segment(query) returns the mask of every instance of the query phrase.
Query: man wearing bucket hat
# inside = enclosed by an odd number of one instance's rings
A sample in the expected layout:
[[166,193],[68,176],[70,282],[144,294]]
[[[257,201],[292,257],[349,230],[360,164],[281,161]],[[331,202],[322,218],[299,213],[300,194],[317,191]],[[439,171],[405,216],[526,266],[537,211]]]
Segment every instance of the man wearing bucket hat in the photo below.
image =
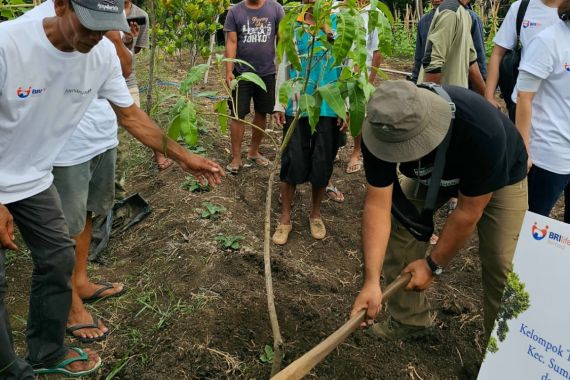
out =
[[[56,17],[5,22],[0,25],[0,379],[32,379],[39,374],[55,374],[72,377],[89,375],[98,369],[102,361],[94,351],[64,346],[64,334],[71,301],[70,279],[74,262],[74,249],[61,208],[61,202],[53,185],[52,166],[57,155],[74,130],[87,108],[95,98],[104,98],[110,101],[121,125],[142,142],[152,148],[162,150],[179,163],[182,168],[213,184],[218,184],[223,173],[219,165],[188,152],[173,141],[164,138],[161,130],[133,102],[121,72],[120,64],[112,43],[101,36],[108,30],[130,31],[123,13],[123,1],[117,0],[54,0]],[[18,226],[22,237],[30,249],[34,267],[32,279],[27,330],[27,360],[19,359],[13,350],[8,316],[4,302],[6,287],[6,259],[4,249],[18,250],[14,240],[14,221]]]
[[[479,233],[486,334],[490,333],[500,302],[507,274],[511,268],[511,262],[523,217],[527,208],[526,165],[527,156],[522,138],[508,118],[475,93],[457,86],[443,86],[449,101],[427,88],[420,88],[407,81],[386,81],[378,88],[368,103],[367,118],[363,126],[363,153],[365,170],[368,183],[363,219],[364,284],[353,306],[352,314],[367,308],[366,325],[372,325],[371,331],[381,339],[392,340],[418,337],[430,332],[433,320],[429,304],[423,292],[437,275],[441,274],[456,253],[470,237],[476,226]],[[452,195],[458,196],[458,207],[445,222],[439,241],[426,258],[427,242],[417,240],[415,230],[401,218],[390,217],[391,209],[395,217],[399,208],[398,192],[414,209],[428,209],[426,199],[435,193],[433,210],[438,208]],[[382,269],[387,283],[391,282],[402,272],[412,272],[412,280],[406,288],[417,292],[399,292],[387,302],[390,316],[386,322],[372,324],[380,310],[381,289],[379,284]],[[437,178],[439,173],[439,184],[429,185],[432,175]],[[398,182],[397,168],[403,175]],[[428,213],[431,224],[433,213]]]

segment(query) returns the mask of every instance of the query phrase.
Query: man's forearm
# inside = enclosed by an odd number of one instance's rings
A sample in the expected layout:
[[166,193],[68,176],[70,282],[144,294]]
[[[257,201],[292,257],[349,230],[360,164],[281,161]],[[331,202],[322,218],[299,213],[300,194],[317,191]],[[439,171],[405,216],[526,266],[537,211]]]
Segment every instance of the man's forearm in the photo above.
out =
[[[227,58],[234,59],[236,58],[237,50],[237,46],[238,45],[233,42],[227,41],[226,45],[225,56]],[[226,73],[232,73],[234,68],[234,64],[235,63],[227,61],[229,62],[226,62]]]
[[371,199],[367,193],[367,199],[365,202],[362,225],[362,232],[364,267],[364,283],[378,284],[380,279],[381,272],[385,254],[387,247],[391,228],[390,205],[385,205],[379,204]]
[[526,96],[520,96],[520,91],[517,97],[516,118],[515,116],[516,123],[516,127],[523,139],[525,144],[526,149],[530,157],[529,140],[531,126],[532,110],[532,97]]
[[113,31],[105,33],[105,36],[114,44],[116,52],[120,60],[122,73],[125,78],[127,78],[131,75],[132,71],[132,54],[130,50],[124,44],[119,32]]
[[382,61],[382,57],[381,53],[377,50],[373,52],[373,53],[371,65],[372,66],[370,71],[369,78],[369,83],[373,83],[377,75],[377,73],[375,69],[378,69]]
[[436,245],[431,254],[434,261],[439,265],[446,267],[459,250],[466,242],[471,236],[481,215],[472,215],[474,214],[458,207],[449,216],[444,226],[441,234]]
[[487,73],[485,95],[486,99],[494,99],[496,89],[498,84],[499,74],[499,70],[500,64],[504,55],[506,51],[505,49],[498,46],[494,48],[487,67]]

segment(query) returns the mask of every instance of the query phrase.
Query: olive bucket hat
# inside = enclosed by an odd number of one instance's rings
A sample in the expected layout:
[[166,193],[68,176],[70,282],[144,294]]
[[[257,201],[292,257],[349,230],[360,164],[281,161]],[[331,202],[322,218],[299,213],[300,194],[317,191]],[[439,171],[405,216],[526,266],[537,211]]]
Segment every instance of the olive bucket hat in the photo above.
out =
[[418,87],[409,81],[400,80],[383,82],[374,92],[367,105],[367,115],[362,128],[362,138],[368,150],[375,156],[385,161],[396,163],[414,161],[426,155],[435,149],[444,139],[449,129],[452,118],[452,109],[449,103],[437,94],[427,89]]

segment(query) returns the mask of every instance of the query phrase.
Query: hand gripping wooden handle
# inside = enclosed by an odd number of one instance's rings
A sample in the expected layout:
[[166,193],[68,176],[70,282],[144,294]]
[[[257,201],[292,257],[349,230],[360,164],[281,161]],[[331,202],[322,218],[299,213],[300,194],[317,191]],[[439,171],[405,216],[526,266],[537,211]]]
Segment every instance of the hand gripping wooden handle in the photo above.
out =
[[[366,310],[362,310],[322,342],[309,351],[271,378],[273,380],[296,380],[300,379],[304,376],[327,356],[331,352],[339,345],[353,332],[357,329],[365,319],[366,314]],[[383,293],[382,302],[384,302],[391,297],[394,293],[403,288],[408,284],[412,277],[410,273],[405,273],[400,276],[394,281],[386,287]]]

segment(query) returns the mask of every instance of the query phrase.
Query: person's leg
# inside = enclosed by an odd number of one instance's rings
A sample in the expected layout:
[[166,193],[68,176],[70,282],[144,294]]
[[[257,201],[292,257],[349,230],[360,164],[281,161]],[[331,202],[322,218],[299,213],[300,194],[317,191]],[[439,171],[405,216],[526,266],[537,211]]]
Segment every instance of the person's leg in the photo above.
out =
[[[265,166],[270,162],[260,154],[259,149],[264,133],[256,128],[252,128],[252,135],[250,148],[247,157],[253,159],[260,158],[255,162],[261,166]],[[267,122],[267,114],[256,111],[253,120],[253,124],[265,131]]]
[[[251,101],[253,94],[253,85],[246,81],[240,81],[236,89],[232,93],[232,98],[229,103],[230,113],[233,116],[237,114],[237,117],[242,120],[249,114]],[[237,173],[243,164],[241,156],[241,148],[245,131],[244,123],[234,119],[230,119],[230,129],[231,149],[232,159],[227,169],[234,173]]]
[[529,211],[548,217],[553,207],[564,190],[568,183],[570,176],[558,174],[548,171],[537,166],[533,165],[528,175],[528,191]]
[[22,359],[17,357],[13,348],[11,330],[9,316],[4,302],[7,286],[5,269],[5,251],[0,248],[0,378],[7,380],[34,380],[32,368],[29,363]]
[[281,206],[281,213],[279,223],[285,225],[291,225],[291,207],[296,188],[296,185],[287,183],[282,181],[280,190],[281,192],[282,201]]
[[62,212],[60,200],[56,188],[52,186],[46,190],[34,196],[7,206],[12,214],[22,236],[32,254],[33,268],[29,311],[27,328],[28,360],[31,364],[51,363],[61,360],[67,353],[67,349],[64,345],[64,339],[66,324],[71,302],[71,293],[70,282],[74,261],[73,241],[69,237],[68,229]]
[[512,261],[524,216],[528,206],[527,191],[527,182],[525,178],[518,183],[505,187],[494,192],[492,198],[478,223],[479,249],[482,271],[484,318],[485,333],[488,338],[493,328],[494,322],[501,303],[502,296],[507,276],[512,267]]
[[362,167],[361,154],[361,144],[362,138],[360,134],[354,138],[354,144],[353,149],[351,153],[350,159],[346,169],[347,174],[359,172]]

